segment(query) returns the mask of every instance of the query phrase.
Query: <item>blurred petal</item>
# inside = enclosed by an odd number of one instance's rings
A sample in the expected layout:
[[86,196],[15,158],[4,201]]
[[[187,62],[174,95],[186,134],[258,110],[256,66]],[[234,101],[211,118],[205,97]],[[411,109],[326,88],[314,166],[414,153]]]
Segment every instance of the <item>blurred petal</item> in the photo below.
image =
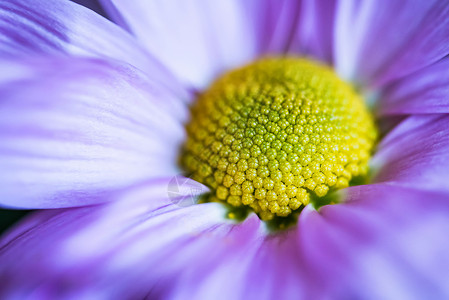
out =
[[336,11],[336,1],[332,0],[303,0],[301,7],[301,12],[292,44],[289,51],[298,54],[300,53],[305,54],[319,60],[332,64],[334,59],[334,27]]
[[2,72],[0,79],[0,204],[12,207],[33,208],[50,208],[83,205],[105,201],[108,193],[144,179],[162,176],[171,176],[177,173],[176,161],[178,148],[184,137],[182,121],[186,119],[187,109],[167,90],[151,82],[149,78],[129,66],[104,61],[72,58],[56,59],[52,58],[1,62]]
[[362,84],[372,86],[379,86],[390,82],[395,79],[406,76],[441,59],[449,53],[449,2],[435,0],[425,1],[415,0],[406,2],[383,0],[371,0],[367,1],[340,1],[337,9],[335,45],[335,68],[343,78]]
[[394,128],[379,144],[378,149],[371,162],[375,173],[374,182],[387,182],[391,184],[398,184],[412,187],[420,189],[449,192],[449,186],[446,179],[449,178],[449,117],[445,115],[419,115],[410,117]]
[[[294,40],[294,35],[296,32],[296,28],[300,18],[300,14],[302,11],[302,1],[298,0],[291,1],[291,0],[261,0],[257,1],[247,2],[251,4],[245,6],[246,12],[244,13],[250,15],[255,25],[256,42],[259,46],[258,48],[262,55],[276,55],[283,54],[291,48],[291,44]],[[246,26],[252,25],[248,19],[248,23]]]
[[[0,244],[0,277],[2,281],[1,298],[22,298],[45,294],[49,298],[84,298],[107,299],[113,298],[141,299],[151,292],[159,282],[167,278],[173,278],[172,284],[176,284],[176,275],[187,275],[196,268],[188,268],[195,260],[213,263],[215,256],[214,248],[235,241],[223,239],[234,225],[224,219],[225,211],[221,204],[215,203],[196,205],[182,208],[173,204],[173,199],[167,196],[167,182],[160,181],[154,184],[146,184],[128,193],[119,196],[113,204],[79,208],[52,210],[37,212],[3,238]],[[205,188],[191,181],[180,189],[180,194],[189,193],[191,188]]]
[[101,16],[86,8],[70,1],[52,0],[16,0],[14,1],[0,1],[0,55],[9,57],[14,56],[35,56],[39,54],[59,55],[64,54],[102,58],[108,58],[122,61],[130,64],[150,74],[157,71],[159,75],[153,79],[168,86],[173,80],[172,76],[157,61],[150,57],[146,51],[133,37],[116,25]]
[[300,225],[308,224],[300,228],[302,237],[301,246],[308,254],[310,268],[318,272],[321,285],[332,286],[332,299],[446,299],[449,294],[447,279],[449,275],[449,242],[444,237],[449,227],[449,202],[446,194],[441,194],[385,185],[355,186],[345,190],[349,202],[342,204],[325,206],[320,211],[307,215]]
[[222,0],[210,2],[197,0],[185,2],[181,1],[145,1],[103,0],[104,8],[123,26],[131,31],[149,50],[153,54],[172,70],[181,80],[197,89],[203,88],[223,71],[246,63],[254,59],[260,54],[286,51],[291,35],[299,10],[298,1],[260,1],[254,0],[248,1]]
[[399,80],[387,88],[379,98],[378,109],[378,115],[386,115],[411,114],[449,113],[449,59],[445,58],[437,63],[422,69],[411,75]]
[[[235,225],[224,219],[225,209],[218,203],[194,205],[182,208],[173,204],[173,199],[163,195],[168,183],[161,182],[153,185],[146,185],[120,196],[120,200],[102,206],[38,212],[8,234],[0,243],[0,278],[3,284],[2,297],[14,295],[18,297],[45,295],[55,298],[150,298],[177,299],[186,295],[195,299],[247,299],[251,297],[288,299],[293,298],[322,299],[379,299],[429,295],[438,299],[449,292],[445,284],[449,268],[448,252],[449,244],[443,237],[449,228],[449,203],[444,195],[384,185],[355,187],[347,190],[348,203],[323,207],[318,213],[309,206],[302,212],[297,228],[275,234],[267,234],[260,221],[254,214],[241,224]],[[189,193],[189,187],[180,193]]]
[[[236,225],[225,219],[226,210],[221,204],[213,203],[194,205],[182,208],[173,204],[177,200],[167,196],[167,181],[140,187],[120,196],[118,200],[107,205],[36,213],[7,235],[0,243],[0,278],[3,283],[3,298],[16,293],[21,297],[48,294],[55,298],[66,298],[93,297],[97,299],[124,298],[169,298],[176,299],[188,295],[194,299],[246,299],[257,294],[262,299],[271,299],[274,295],[284,298],[307,293],[303,290],[308,284],[307,274],[297,267],[302,263],[295,251],[294,232],[278,235],[268,236],[258,217],[252,214],[243,224]],[[189,194],[192,188],[201,188],[197,183],[190,181],[179,189],[179,196]]]

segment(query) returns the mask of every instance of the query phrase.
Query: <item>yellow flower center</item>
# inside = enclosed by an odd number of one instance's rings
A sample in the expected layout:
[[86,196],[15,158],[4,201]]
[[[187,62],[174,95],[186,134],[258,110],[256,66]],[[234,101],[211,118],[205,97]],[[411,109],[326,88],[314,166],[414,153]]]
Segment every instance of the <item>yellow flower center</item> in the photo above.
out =
[[269,220],[276,216],[284,217],[308,204],[312,196],[323,197],[331,190],[345,188],[353,177],[366,174],[371,151],[376,138],[376,127],[362,99],[351,86],[343,81],[329,68],[314,61],[297,58],[266,58],[227,73],[214,82],[198,99],[192,108],[192,116],[187,128],[188,135],[181,158],[181,164],[192,178],[211,188],[210,201],[224,201],[233,206],[250,206],[263,220]]

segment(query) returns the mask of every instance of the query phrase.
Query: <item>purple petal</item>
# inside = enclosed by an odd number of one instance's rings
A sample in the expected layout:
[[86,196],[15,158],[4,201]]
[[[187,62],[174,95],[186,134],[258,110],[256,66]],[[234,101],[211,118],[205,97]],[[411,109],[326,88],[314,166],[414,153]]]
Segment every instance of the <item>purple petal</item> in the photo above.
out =
[[337,71],[345,78],[363,84],[371,86],[379,86],[390,82],[395,79],[408,75],[441,59],[449,53],[449,3],[444,1],[421,1],[417,0],[405,2],[383,0],[379,1],[341,1],[337,9],[335,45],[335,62]]
[[12,207],[33,208],[50,208],[83,205],[106,201],[107,194],[145,179],[164,176],[172,176],[178,172],[176,165],[178,148],[184,137],[183,122],[187,115],[186,107],[166,89],[152,83],[145,75],[126,65],[97,60],[62,58],[58,59],[36,59],[18,62],[2,61],[2,72],[0,79],[0,204]]
[[320,212],[307,215],[309,222],[303,221],[310,226],[302,228],[303,235],[308,233],[308,237],[302,240],[302,246],[309,255],[310,267],[319,272],[322,285],[333,286],[333,298],[342,299],[400,299],[425,298],[440,299],[448,297],[447,279],[449,275],[449,242],[443,237],[449,228],[449,202],[446,194],[441,194],[385,185],[370,185],[349,188],[346,192],[349,199],[348,203],[323,207]]
[[246,17],[236,1],[214,1],[214,3],[205,3],[201,1],[195,1],[190,3],[167,1],[160,2],[152,1],[122,1],[112,1],[133,33],[148,49],[186,83],[191,83],[196,87],[204,87],[217,73],[225,64],[238,65],[254,57],[256,52],[256,43],[254,39],[254,34],[246,24]]
[[[255,25],[254,26],[256,38],[261,54],[266,55],[276,55],[283,54],[288,51],[294,41],[294,35],[300,19],[300,15],[303,10],[301,1],[279,0],[263,0],[261,1],[254,1],[247,5],[245,7],[246,14],[251,16]],[[250,25],[249,21],[246,26]]]
[[[189,274],[188,266],[196,260],[210,263],[214,262],[214,248],[235,242],[224,238],[234,225],[224,219],[225,211],[222,205],[215,203],[196,205],[182,208],[173,204],[171,198],[167,197],[167,181],[156,184],[145,185],[130,192],[119,196],[113,204],[97,206],[37,212],[17,228],[8,234],[0,243],[0,276],[2,283],[0,294],[3,298],[32,296],[50,293],[49,298],[135,298],[142,298],[156,288],[163,288],[159,282],[163,282],[165,278],[181,279],[175,277],[184,269],[185,274]],[[189,186],[195,185],[201,187],[193,182]],[[181,194],[189,191],[184,189]]]
[[386,182],[408,186],[420,189],[444,191],[449,192],[449,186],[446,179],[449,178],[449,117],[445,115],[421,115],[409,117],[405,120],[392,131],[383,139],[377,149],[379,149],[372,159],[372,166],[375,173],[374,182]]
[[153,54],[172,70],[181,80],[197,89],[203,88],[222,72],[228,69],[247,63],[263,53],[276,53],[286,51],[296,21],[299,10],[297,1],[243,1],[227,0],[210,2],[198,1],[192,1],[188,3],[172,1],[145,1],[103,0],[105,9],[109,11],[118,23],[131,31],[149,50]]
[[319,213],[309,206],[302,212],[297,228],[275,234],[267,234],[257,216],[251,215],[243,224],[235,225],[224,219],[225,210],[217,203],[202,204],[181,208],[174,205],[171,199],[163,195],[168,186],[163,183],[141,187],[121,196],[119,200],[107,205],[42,212],[36,213],[0,241],[0,278],[3,284],[2,296],[7,297],[15,294],[21,297],[46,294],[54,298],[145,298],[181,298],[188,295],[194,299],[247,299],[251,297],[288,299],[293,298],[321,299],[376,298],[407,298],[411,295],[441,297],[449,292],[445,284],[449,268],[449,243],[442,237],[449,228],[449,203],[445,195],[385,185],[356,187],[347,189],[348,203],[323,207]]
[[443,59],[437,63],[420,70],[415,73],[400,80],[389,86],[379,98],[378,109],[378,115],[416,114],[443,113],[449,112],[449,59]]
[[336,1],[307,0],[302,2],[299,20],[290,50],[292,52],[296,54],[301,53],[326,62],[332,65],[334,58],[333,59],[334,43],[334,27],[336,11]]
[[1,1],[0,6],[0,56],[36,56],[36,54],[57,55],[65,54],[101,58],[108,58],[123,61],[151,74],[156,71],[159,75],[155,78],[158,82],[168,85],[175,82],[172,76],[157,61],[150,57],[144,48],[133,37],[116,25],[101,16],[86,8],[70,1],[48,0],[17,0],[13,1]]
[[[224,218],[226,210],[218,203],[195,205],[184,208],[173,205],[173,199],[163,195],[167,190],[167,182],[138,188],[129,193],[121,195],[120,199],[107,205],[36,213],[0,241],[0,278],[3,283],[3,298],[16,294],[21,297],[48,293],[55,298],[99,297],[104,298],[179,298],[187,295],[195,299],[208,299],[219,296],[225,299],[246,299],[250,296],[259,295],[263,299],[269,299],[276,295],[285,298],[297,293],[304,294],[303,288],[307,286],[307,274],[302,273],[303,277],[299,277],[297,268],[301,263],[295,251],[295,236],[293,232],[269,238],[258,217],[252,214],[243,224],[235,225]],[[181,195],[188,192],[188,188],[180,191]]]

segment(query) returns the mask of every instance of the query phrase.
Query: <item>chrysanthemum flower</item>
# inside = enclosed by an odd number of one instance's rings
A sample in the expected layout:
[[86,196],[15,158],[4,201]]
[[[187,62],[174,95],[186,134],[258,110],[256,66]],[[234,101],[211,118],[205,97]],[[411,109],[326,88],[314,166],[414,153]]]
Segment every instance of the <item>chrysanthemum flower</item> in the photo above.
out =
[[145,1],[103,0],[104,7],[116,24],[79,5],[63,0],[0,1],[0,203],[7,208],[46,209],[32,214],[2,237],[0,244],[0,294],[2,298],[153,299],[433,299],[449,297],[449,184],[449,117],[449,59],[449,4],[445,1],[208,1]]

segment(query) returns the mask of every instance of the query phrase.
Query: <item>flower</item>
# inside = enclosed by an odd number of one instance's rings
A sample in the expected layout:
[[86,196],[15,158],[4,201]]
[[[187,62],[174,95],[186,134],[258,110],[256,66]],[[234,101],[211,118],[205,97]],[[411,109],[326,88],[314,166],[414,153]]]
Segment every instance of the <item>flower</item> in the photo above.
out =
[[[448,296],[449,245],[444,237],[449,228],[448,174],[447,59],[449,52],[449,5],[438,1],[395,3],[387,1],[346,2],[304,1],[274,1],[158,2],[103,0],[104,8],[121,28],[85,8],[67,1],[49,0],[0,2],[1,57],[0,94],[0,201],[4,207],[46,209],[29,216],[19,225],[4,235],[0,243],[0,294],[5,298],[229,298],[293,299],[352,298],[444,298]],[[252,214],[239,223],[226,218],[226,209],[221,203],[207,203],[184,206],[175,201],[187,193],[207,188],[189,179],[167,194],[167,186],[180,171],[177,166],[178,151],[186,137],[183,125],[189,118],[188,107],[196,97],[217,75],[267,54],[285,53],[310,56],[332,65],[341,78],[354,82],[372,103],[384,135],[371,161],[373,173],[370,184],[350,187],[338,192],[345,201],[316,209],[310,204],[302,210],[295,227],[271,234],[257,215]]]

